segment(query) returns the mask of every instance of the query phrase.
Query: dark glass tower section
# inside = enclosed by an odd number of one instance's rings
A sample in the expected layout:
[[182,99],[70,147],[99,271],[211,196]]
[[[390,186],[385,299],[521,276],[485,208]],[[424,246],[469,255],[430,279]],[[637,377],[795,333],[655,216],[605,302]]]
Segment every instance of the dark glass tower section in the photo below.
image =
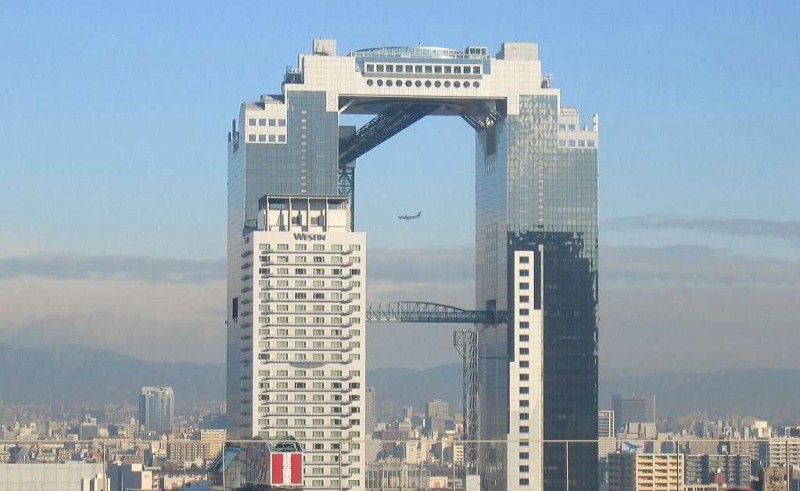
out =
[[[540,260],[533,275],[544,284],[540,295],[535,298],[543,312],[542,356],[528,363],[542,363],[542,401],[527,401],[532,405],[541,404],[543,440],[594,440],[597,435],[597,324],[598,285],[597,151],[596,140],[589,144],[566,126],[557,95],[520,96],[518,113],[501,120],[494,128],[478,133],[476,163],[476,307],[509,311],[509,324],[484,329],[479,336],[479,431],[482,439],[514,439],[524,428],[510,428],[508,403],[511,391],[518,391],[518,382],[510,379],[509,368],[518,358],[517,296],[515,292],[513,263],[514,251],[533,251]],[[568,447],[563,443],[545,443],[543,450],[543,490],[597,490],[597,451],[595,443],[573,443]],[[504,444],[480,446],[479,463],[484,489],[514,489],[520,469],[512,468]],[[520,488],[529,483],[521,477]]]

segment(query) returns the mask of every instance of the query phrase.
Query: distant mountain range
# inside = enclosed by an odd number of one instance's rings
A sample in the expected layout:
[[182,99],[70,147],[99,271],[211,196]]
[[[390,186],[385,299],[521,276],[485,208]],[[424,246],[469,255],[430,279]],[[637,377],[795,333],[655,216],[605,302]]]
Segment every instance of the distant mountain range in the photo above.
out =
[[[102,349],[74,346],[57,348],[47,347],[20,347],[0,342],[0,400],[7,404],[24,403],[66,403],[71,404],[136,403],[139,387],[146,385],[171,385],[179,403],[222,401],[225,396],[225,365],[219,364],[149,362]],[[678,372],[626,377],[602,380],[600,386],[600,406],[609,406],[612,393],[656,394],[658,415],[680,415],[699,410],[718,415],[730,414],[751,415],[765,418],[784,417],[800,413],[800,370],[786,369],[737,369],[702,373]],[[367,371],[368,385],[375,388],[378,408],[398,408],[406,404],[422,410],[425,402],[437,398],[447,400],[454,411],[459,411],[462,404],[462,388],[461,363],[454,363],[423,370],[400,368],[382,368]]]
[[138,404],[139,387],[168,385],[174,388],[177,401],[194,402],[217,401],[224,399],[225,387],[225,367],[221,364],[208,364],[149,362],[102,349],[77,346],[54,347],[20,347],[0,342],[0,400],[7,404],[24,403],[62,403],[75,404],[125,403]]

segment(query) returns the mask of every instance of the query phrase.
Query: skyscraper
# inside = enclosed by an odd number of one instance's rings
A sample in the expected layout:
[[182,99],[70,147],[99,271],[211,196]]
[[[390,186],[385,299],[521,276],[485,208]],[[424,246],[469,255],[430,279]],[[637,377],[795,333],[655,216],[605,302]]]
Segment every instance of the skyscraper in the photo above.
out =
[[306,489],[363,489],[365,470],[365,392],[365,335],[364,310],[366,279],[366,234],[351,231],[348,199],[340,196],[307,196],[266,196],[260,200],[258,223],[242,237],[239,296],[235,300],[233,323],[239,334],[239,372],[229,375],[228,383],[240,387],[240,400],[228,402],[238,414],[236,433],[245,439],[256,435],[269,440],[294,439],[304,445],[306,454],[305,470],[309,475],[304,484]]
[[366,399],[365,404],[365,414],[366,426],[365,430],[368,437],[374,433],[376,425],[376,396],[374,387],[367,387],[365,395]]
[[615,414],[613,410],[600,410],[598,413],[598,438],[606,438],[615,436]]
[[[251,297],[241,284],[243,237],[256,228],[262,196],[346,196],[349,200],[353,228],[356,159],[426,115],[457,116],[476,130],[476,309],[505,312],[507,322],[480,326],[477,349],[477,391],[465,411],[467,438],[498,442],[483,443],[466,457],[482,476],[484,489],[525,490],[597,489],[597,446],[590,443],[564,445],[566,439],[592,440],[597,436],[597,191],[598,139],[597,116],[587,125],[582,122],[577,109],[562,106],[561,93],[543,71],[536,43],[504,43],[495,57],[484,47],[472,46],[459,50],[419,46],[374,48],[338,55],[335,40],[314,40],[312,53],[300,55],[297,67],[286,69],[279,94],[263,95],[258,101],[243,104],[228,136],[228,413],[232,422],[250,418],[258,410],[257,398],[247,395],[247,363],[242,363],[242,333],[238,312]],[[361,128],[339,127],[340,113],[377,115]],[[244,437],[257,433],[256,425],[239,427]]]
[[609,454],[616,450],[616,438],[615,415],[613,410],[600,410],[598,413],[598,460],[605,460]]
[[426,403],[426,423],[430,432],[438,432],[439,434],[443,434],[445,430],[446,422],[450,414],[450,407],[448,402],[440,399],[436,399]]
[[628,423],[654,423],[654,397],[638,396],[634,394],[617,394],[612,396],[612,406],[615,416],[617,428],[625,428]]
[[142,387],[140,391],[139,400],[139,424],[146,432],[163,433],[171,433],[174,428],[174,395],[172,387]]

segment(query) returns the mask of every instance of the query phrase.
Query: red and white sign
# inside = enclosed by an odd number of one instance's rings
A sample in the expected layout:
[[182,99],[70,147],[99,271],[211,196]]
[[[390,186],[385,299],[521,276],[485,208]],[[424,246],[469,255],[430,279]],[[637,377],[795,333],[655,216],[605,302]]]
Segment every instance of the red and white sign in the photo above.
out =
[[302,454],[294,452],[280,453],[271,453],[270,464],[270,484],[281,486],[298,486],[302,485]]

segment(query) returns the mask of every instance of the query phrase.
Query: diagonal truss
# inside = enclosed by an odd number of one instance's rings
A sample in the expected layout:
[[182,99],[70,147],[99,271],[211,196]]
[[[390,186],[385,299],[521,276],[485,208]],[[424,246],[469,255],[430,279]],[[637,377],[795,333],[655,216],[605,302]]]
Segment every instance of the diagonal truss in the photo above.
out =
[[496,108],[484,101],[477,110],[466,110],[459,115],[471,126],[471,127],[477,131],[482,131],[495,125],[502,117],[501,113]]
[[354,135],[340,143],[339,156],[339,167],[354,161],[359,157],[437,109],[440,104],[394,104],[364,125],[358,129]]

